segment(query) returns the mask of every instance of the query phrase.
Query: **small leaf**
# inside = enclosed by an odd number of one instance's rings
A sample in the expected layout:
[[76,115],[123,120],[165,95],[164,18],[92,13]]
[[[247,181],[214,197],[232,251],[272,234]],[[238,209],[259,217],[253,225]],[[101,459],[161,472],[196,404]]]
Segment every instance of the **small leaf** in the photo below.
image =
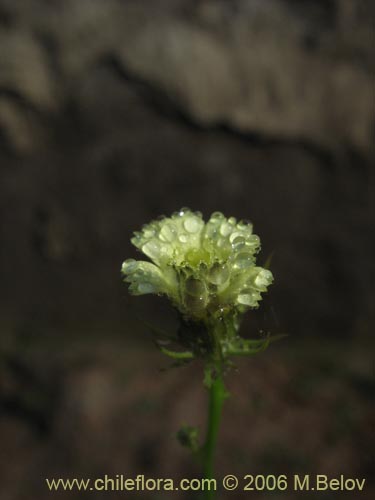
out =
[[160,338],[168,340],[175,340],[175,336],[166,332],[161,329],[154,326],[149,323],[141,318],[137,316],[137,318],[140,322],[141,323],[153,333],[160,337]]
[[198,429],[195,427],[186,425],[181,428],[177,433],[177,438],[181,445],[195,453],[199,450],[198,437]]
[[273,336],[268,335],[262,339],[245,339],[238,337],[229,343],[226,347],[228,354],[236,356],[241,356],[252,355],[265,350],[271,343],[287,336],[286,334],[282,334]]
[[172,351],[158,344],[157,344],[161,352],[170,357],[177,360],[184,360],[193,359],[194,357],[193,353],[189,351]]
[[270,266],[274,256],[274,251],[272,251],[268,256],[266,262],[264,264],[264,268],[268,270],[270,269]]
[[204,378],[203,383],[206,388],[211,388],[213,380],[213,369],[211,365],[210,364],[206,364],[204,371]]

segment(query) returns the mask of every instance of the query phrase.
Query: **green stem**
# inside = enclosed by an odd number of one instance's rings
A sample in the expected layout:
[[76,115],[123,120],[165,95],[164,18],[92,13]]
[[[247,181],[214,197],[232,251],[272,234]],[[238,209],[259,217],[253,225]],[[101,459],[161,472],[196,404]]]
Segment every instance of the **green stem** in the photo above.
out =
[[[206,479],[213,479],[214,463],[214,459],[216,444],[220,423],[223,404],[226,396],[225,387],[223,381],[222,375],[219,371],[214,379],[210,388],[209,399],[209,412],[208,416],[206,440],[204,446],[204,474]],[[206,500],[212,500],[215,494],[214,490],[206,490],[205,495]]]

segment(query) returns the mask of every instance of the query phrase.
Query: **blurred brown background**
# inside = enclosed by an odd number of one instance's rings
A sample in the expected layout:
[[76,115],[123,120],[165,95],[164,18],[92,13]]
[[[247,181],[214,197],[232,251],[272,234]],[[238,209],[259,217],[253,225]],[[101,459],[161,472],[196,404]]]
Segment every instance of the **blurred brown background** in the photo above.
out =
[[[44,484],[44,477],[92,477],[119,473],[171,477],[200,475],[187,454],[176,445],[173,434],[182,423],[203,423],[205,399],[197,366],[158,373],[170,365],[153,347],[151,334],[139,318],[144,316],[163,329],[175,329],[175,318],[163,299],[129,297],[118,271],[124,258],[137,256],[129,241],[133,230],[153,218],[187,206],[208,216],[215,210],[252,221],[263,242],[260,263],[272,253],[275,282],[259,311],[248,315],[243,335],[256,335],[258,328],[291,336],[261,356],[241,362],[228,381],[234,399],[225,414],[218,458],[218,476],[230,473],[321,473],[369,478],[373,469],[373,328],[373,259],[371,193],[374,182],[374,4],[368,0],[0,0],[0,405],[0,488],[2,500],[42,500],[51,496]],[[290,490],[276,498],[299,498]],[[74,497],[55,492],[54,498]],[[238,491],[227,498],[243,498]],[[89,492],[73,498],[91,498]],[[314,498],[331,498],[317,493]]]

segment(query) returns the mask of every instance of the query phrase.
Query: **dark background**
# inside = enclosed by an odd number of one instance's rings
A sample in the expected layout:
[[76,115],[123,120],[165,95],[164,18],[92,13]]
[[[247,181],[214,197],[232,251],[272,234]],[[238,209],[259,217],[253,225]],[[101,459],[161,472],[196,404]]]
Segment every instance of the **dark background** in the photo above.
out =
[[[374,5],[370,0],[65,0],[0,0],[0,418],[0,489],[5,500],[49,499],[44,477],[98,477],[117,474],[177,477],[200,474],[186,453],[176,445],[173,434],[182,423],[204,423],[205,396],[198,366],[158,372],[170,364],[153,348],[152,337],[142,318],[164,329],[175,329],[175,317],[164,299],[129,297],[119,272],[123,259],[138,256],[129,243],[132,232],[149,220],[187,206],[208,216],[214,211],[251,220],[262,241],[261,264],[271,254],[275,281],[257,313],[249,313],[242,333],[255,337],[259,329],[290,336],[257,358],[246,360],[227,378],[233,398],[225,413],[218,454],[218,477],[230,473],[318,473],[369,478],[373,469],[371,422],[373,418],[373,258],[371,198],[373,184],[374,66]],[[298,498],[290,490],[279,498]]]

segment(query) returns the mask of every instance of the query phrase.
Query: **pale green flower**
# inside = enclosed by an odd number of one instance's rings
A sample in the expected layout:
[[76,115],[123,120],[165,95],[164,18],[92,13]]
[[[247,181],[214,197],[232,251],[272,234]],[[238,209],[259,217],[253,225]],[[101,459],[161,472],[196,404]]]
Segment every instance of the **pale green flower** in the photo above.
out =
[[148,257],[152,262],[129,259],[122,264],[122,272],[130,285],[129,289],[132,294],[139,295],[151,293],[167,295],[186,320],[199,321],[207,324],[212,318],[231,313],[232,316],[258,306],[262,294],[273,281],[272,273],[268,270],[256,265],[256,255],[260,249],[260,238],[252,232],[252,224],[243,221],[237,222],[234,217],[227,218],[220,212],[213,213],[207,223],[203,221],[201,213],[182,209],[169,218],[165,217],[145,225],[140,232],[135,232],[131,242]]

